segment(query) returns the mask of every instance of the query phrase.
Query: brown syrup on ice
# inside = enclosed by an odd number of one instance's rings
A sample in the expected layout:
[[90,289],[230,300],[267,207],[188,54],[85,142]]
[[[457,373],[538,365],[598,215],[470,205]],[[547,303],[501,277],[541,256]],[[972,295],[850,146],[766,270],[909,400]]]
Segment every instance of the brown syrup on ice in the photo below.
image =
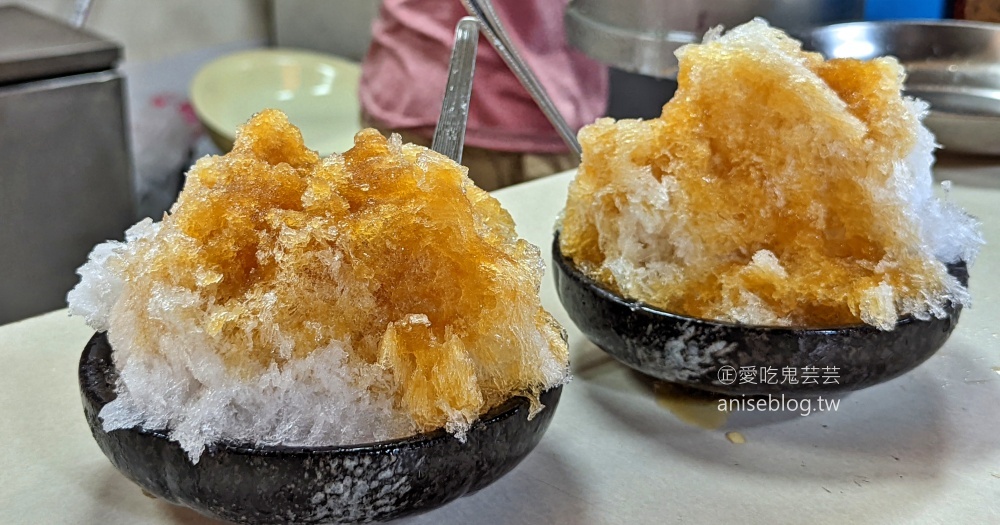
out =
[[[864,322],[891,330],[899,312],[946,294],[948,278],[945,267],[922,244],[920,228],[894,184],[911,184],[897,169],[917,143],[918,117],[900,95],[904,71],[895,59],[825,61],[817,54],[801,52],[797,42],[757,21],[703,44],[687,46],[681,52],[677,92],[657,119],[643,121],[603,119],[581,131],[583,162],[570,191],[561,233],[561,251],[592,277],[629,298],[637,298],[664,310],[701,318],[756,324],[839,326]],[[622,269],[623,260],[637,270]]]
[[[517,237],[511,217],[490,195],[473,185],[458,164],[423,147],[390,142],[375,130],[360,131],[351,150],[323,159],[303,145],[301,134],[279,111],[267,110],[253,117],[238,133],[232,153],[202,159],[192,168],[182,195],[140,257],[127,261],[131,303],[140,309],[154,302],[154,285],[186,290],[197,303],[190,326],[207,332],[227,367],[251,379],[270,367],[280,368],[329,344],[344,344],[357,374],[385,372],[387,379],[361,381],[394,395],[397,407],[409,414],[420,431],[465,425],[514,395],[525,395],[537,405],[538,394],[558,381],[569,356],[558,325],[539,303],[541,265],[538,250]],[[157,336],[165,331],[163,321],[150,318],[137,328],[137,348],[158,353]]]

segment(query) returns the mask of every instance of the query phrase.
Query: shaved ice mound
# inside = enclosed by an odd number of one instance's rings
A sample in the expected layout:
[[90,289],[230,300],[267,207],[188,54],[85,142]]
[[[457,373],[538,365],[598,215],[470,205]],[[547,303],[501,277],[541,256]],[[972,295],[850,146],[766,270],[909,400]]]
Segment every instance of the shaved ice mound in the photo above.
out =
[[512,219],[496,200],[473,184],[463,167],[429,149],[386,139],[373,129],[359,132],[352,150],[323,159],[303,145],[300,132],[279,112],[270,109],[255,116],[240,131],[231,154],[200,159],[188,174],[186,186],[172,210],[161,222],[143,221],[128,230],[125,241],[98,245],[80,271],[81,282],[69,295],[70,312],[108,335],[118,373],[117,398],[99,413],[106,431],[134,426],[167,430],[196,463],[205,447],[218,442],[320,446],[369,443],[444,428],[460,437],[479,416],[513,396],[526,396],[537,413],[540,393],[568,380],[568,354],[561,327],[541,307],[538,292],[544,266],[538,249],[516,236]]
[[905,72],[895,58],[823,60],[820,55],[801,51],[800,43],[758,19],[724,33],[719,28],[708,33],[703,42],[679,49],[678,89],[658,118],[646,121],[602,119],[580,131],[584,159],[570,189],[560,228],[560,251],[581,270],[616,293],[667,311],[699,318],[755,325],[830,327],[865,323],[889,331],[901,316],[944,318],[947,304],[969,305],[969,291],[947,272],[946,263],[973,262],[983,240],[976,220],[932,195],[933,136],[921,123],[928,105],[900,95]]

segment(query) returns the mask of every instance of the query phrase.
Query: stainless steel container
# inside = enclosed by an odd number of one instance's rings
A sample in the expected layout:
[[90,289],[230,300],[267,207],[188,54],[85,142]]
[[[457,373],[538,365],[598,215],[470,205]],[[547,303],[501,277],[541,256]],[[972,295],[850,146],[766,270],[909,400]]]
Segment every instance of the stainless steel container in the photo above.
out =
[[125,228],[135,220],[123,99],[123,79],[114,68],[122,53],[118,44],[17,6],[1,6],[0,11],[0,325],[65,306],[65,294],[78,281],[74,273],[95,243],[111,238],[121,238]]
[[674,51],[685,44],[699,41],[706,30],[719,24],[729,27],[746,22],[755,17],[764,17],[774,26],[788,29],[862,19],[865,0],[573,0],[566,11],[565,22],[568,40],[573,45],[598,60],[625,71],[661,78],[676,77],[677,63]]

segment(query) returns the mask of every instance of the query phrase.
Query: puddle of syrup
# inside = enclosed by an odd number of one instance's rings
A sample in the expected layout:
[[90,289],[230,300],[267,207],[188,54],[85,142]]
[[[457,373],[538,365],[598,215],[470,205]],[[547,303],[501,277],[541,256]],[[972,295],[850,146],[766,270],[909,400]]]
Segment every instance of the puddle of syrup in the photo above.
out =
[[742,444],[746,443],[745,437],[739,432],[734,431],[726,433],[726,437],[731,443],[738,444]]
[[724,406],[720,410],[719,395],[695,390],[664,382],[655,382],[653,388],[657,402],[661,406],[667,409],[683,422],[690,425],[709,430],[715,430],[721,428],[729,418]]

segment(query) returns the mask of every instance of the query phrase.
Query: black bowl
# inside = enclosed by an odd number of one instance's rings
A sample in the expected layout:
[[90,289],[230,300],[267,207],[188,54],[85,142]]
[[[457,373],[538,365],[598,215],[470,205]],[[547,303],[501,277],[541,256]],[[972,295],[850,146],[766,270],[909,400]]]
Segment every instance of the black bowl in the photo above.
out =
[[[856,325],[826,328],[796,328],[744,325],[701,319],[670,313],[639,302],[628,300],[602,286],[581,272],[560,252],[558,232],[553,243],[554,279],[560,300],[572,320],[590,341],[627,366],[658,379],[728,395],[758,395],[784,393],[809,396],[861,389],[896,377],[918,366],[942,346],[956,325],[961,311],[961,305],[949,305],[946,318],[922,321],[912,317],[902,317],[893,330],[883,331],[868,325]],[[967,286],[968,276],[966,264],[949,265],[949,271]]]
[[196,465],[192,463],[176,441],[168,439],[166,432],[136,428],[105,432],[98,417],[101,408],[116,397],[114,390],[117,374],[111,359],[111,347],[104,333],[98,333],[87,343],[80,360],[79,378],[85,414],[97,444],[117,469],[149,493],[212,517],[239,523],[268,523],[301,524],[385,521],[429,510],[486,487],[512,469],[536,446],[550,423],[561,394],[561,386],[543,393],[540,400],[547,407],[528,421],[529,400],[517,396],[480,418],[468,432],[464,443],[442,430],[401,439],[351,446],[307,447],[219,444],[205,451]]

